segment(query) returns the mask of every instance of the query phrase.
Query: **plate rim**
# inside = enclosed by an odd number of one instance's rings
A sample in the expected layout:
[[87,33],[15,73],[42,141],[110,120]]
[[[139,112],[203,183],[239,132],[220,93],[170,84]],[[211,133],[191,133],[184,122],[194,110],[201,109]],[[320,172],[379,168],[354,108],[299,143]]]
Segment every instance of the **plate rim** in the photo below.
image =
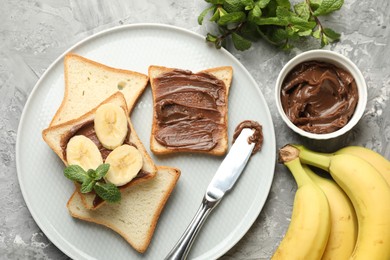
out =
[[[35,84],[28,96],[23,108],[23,110],[19,122],[17,132],[15,148],[16,166],[17,177],[21,192],[26,205],[34,221],[47,238],[64,254],[73,259],[78,259],[78,257],[82,257],[83,252],[77,249],[78,255],[74,255],[72,251],[67,249],[59,239],[51,233],[46,233],[42,223],[39,219],[29,200],[23,183],[20,171],[21,166],[20,155],[21,145],[20,136],[27,112],[27,109],[34,98],[38,89],[41,84],[52,70],[60,61],[64,59],[65,55],[73,50],[94,39],[119,30],[127,30],[147,28],[148,29],[167,29],[176,31],[195,37],[204,39],[204,36],[188,29],[172,25],[159,23],[135,23],[133,24],[129,24],[114,26],[92,34],[77,42],[67,49],[52,62],[46,69]],[[256,211],[251,213],[255,216],[242,232],[240,236],[234,236],[227,245],[225,243],[222,248],[213,253],[216,260],[236,245],[247,233],[252,226],[263,209],[271,189],[275,172],[275,162],[272,166],[272,175],[266,191],[267,196],[265,196],[261,201],[257,201],[261,207],[258,207]],[[231,53],[222,47],[220,50],[221,51],[236,63],[235,65],[239,66],[248,78],[253,82],[260,97],[264,103],[267,110],[265,114],[270,123],[269,127],[272,129],[268,138],[274,144],[272,158],[276,159],[276,142],[275,131],[272,116],[268,104],[263,95],[258,84],[253,77],[241,62]],[[93,258],[92,256],[88,255],[87,259]],[[73,247],[69,242],[68,246]],[[197,259],[203,255],[202,253]]]

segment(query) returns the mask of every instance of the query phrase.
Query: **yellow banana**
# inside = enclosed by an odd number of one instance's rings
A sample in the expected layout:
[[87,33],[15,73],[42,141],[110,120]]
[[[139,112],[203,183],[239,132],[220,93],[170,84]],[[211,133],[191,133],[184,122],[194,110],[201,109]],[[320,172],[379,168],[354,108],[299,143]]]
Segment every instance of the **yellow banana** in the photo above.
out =
[[[315,156],[331,156],[339,154],[349,154],[357,156],[365,160],[371,164],[383,177],[390,186],[390,161],[380,154],[372,150],[362,146],[348,146],[343,148],[342,148],[337,151],[333,153],[320,153],[316,152]],[[300,145],[292,145],[302,151],[302,153],[306,153],[308,149]]]
[[379,171],[386,180],[389,185],[390,185],[390,161],[388,160],[380,154],[372,150],[365,147],[359,146],[348,146],[337,151],[335,154],[351,154],[359,157],[367,161],[368,162],[375,168]]
[[273,260],[281,259],[296,260],[300,259],[304,260],[309,259],[313,260],[321,258],[326,246],[330,231],[330,212],[328,202],[325,195],[322,191],[308,176],[302,167],[298,157],[292,160],[284,163],[291,171],[297,183],[298,188],[296,192],[291,220],[287,231],[279,246],[272,257]]
[[296,146],[299,150],[299,156],[302,161],[306,163],[329,171],[333,178],[349,197],[355,209],[358,221],[358,234],[357,241],[350,259],[360,259],[364,260],[369,259],[382,260],[386,260],[390,259],[390,187],[382,176],[371,164],[357,156],[346,154],[339,154],[331,156],[326,156],[309,150],[301,146]]
[[302,166],[311,179],[320,187],[327,197],[330,209],[331,223],[330,235],[322,258],[324,260],[340,260],[349,258],[355,246],[358,230],[356,214],[351,201],[341,188],[331,179],[321,177],[312,171],[306,164]]

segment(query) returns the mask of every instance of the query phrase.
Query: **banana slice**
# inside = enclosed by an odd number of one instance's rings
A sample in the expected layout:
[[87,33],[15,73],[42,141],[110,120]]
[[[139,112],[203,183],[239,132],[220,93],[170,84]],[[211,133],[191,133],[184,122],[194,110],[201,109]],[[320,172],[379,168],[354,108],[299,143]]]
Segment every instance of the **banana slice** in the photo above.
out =
[[105,180],[117,186],[121,186],[126,184],[129,182],[137,175],[143,164],[143,159],[141,154],[138,149],[132,146],[126,144],[120,146],[112,151],[108,156],[104,162],[110,164],[109,169],[105,177]]
[[112,104],[104,104],[98,108],[95,115],[94,124],[95,131],[98,138],[104,147],[108,149],[113,150],[123,144],[127,134],[128,129],[127,126],[127,117],[124,110],[119,106]]
[[82,167],[86,171],[90,169],[95,169],[104,162],[100,152],[98,148],[92,140],[82,135],[72,136],[67,145],[66,152],[66,159],[69,165],[78,165]]

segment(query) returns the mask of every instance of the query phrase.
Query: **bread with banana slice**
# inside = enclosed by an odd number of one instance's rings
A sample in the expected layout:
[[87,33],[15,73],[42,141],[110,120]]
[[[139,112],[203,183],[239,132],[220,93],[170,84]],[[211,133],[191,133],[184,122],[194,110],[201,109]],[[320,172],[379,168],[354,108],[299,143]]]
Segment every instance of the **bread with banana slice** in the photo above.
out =
[[[106,181],[114,184],[122,190],[139,183],[150,179],[155,176],[157,169],[152,159],[146,150],[134,129],[128,114],[126,100],[121,92],[117,92],[90,111],[80,117],[58,125],[51,126],[42,131],[42,135],[44,140],[66,165],[80,165],[86,172],[90,169],[95,169],[103,163],[109,163],[110,167],[105,178]],[[80,195],[85,207],[89,209],[95,209],[106,203],[102,199],[93,192],[87,193],[80,193]]]

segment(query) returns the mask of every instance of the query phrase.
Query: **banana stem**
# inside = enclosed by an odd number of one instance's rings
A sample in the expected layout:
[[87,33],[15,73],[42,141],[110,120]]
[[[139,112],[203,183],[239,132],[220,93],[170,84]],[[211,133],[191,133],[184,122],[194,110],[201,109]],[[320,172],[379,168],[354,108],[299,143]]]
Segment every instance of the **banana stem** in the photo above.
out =
[[279,149],[279,162],[284,164],[297,158],[299,158],[299,149],[291,145],[287,145]]
[[292,146],[297,149],[299,150],[298,155],[302,163],[314,166],[318,168],[322,169],[326,171],[329,171],[330,162],[332,157],[328,154],[321,153],[315,152],[301,145],[286,145],[288,146]]
[[298,188],[304,185],[312,182],[311,178],[307,175],[301,164],[300,160],[298,157],[294,159],[283,164],[290,170],[293,175],[298,187]]
[[306,173],[302,166],[299,156],[299,150],[291,145],[289,145],[282,147],[279,151],[279,162],[282,163],[291,171],[298,186],[298,188],[305,184],[309,183],[313,183],[311,179]]

